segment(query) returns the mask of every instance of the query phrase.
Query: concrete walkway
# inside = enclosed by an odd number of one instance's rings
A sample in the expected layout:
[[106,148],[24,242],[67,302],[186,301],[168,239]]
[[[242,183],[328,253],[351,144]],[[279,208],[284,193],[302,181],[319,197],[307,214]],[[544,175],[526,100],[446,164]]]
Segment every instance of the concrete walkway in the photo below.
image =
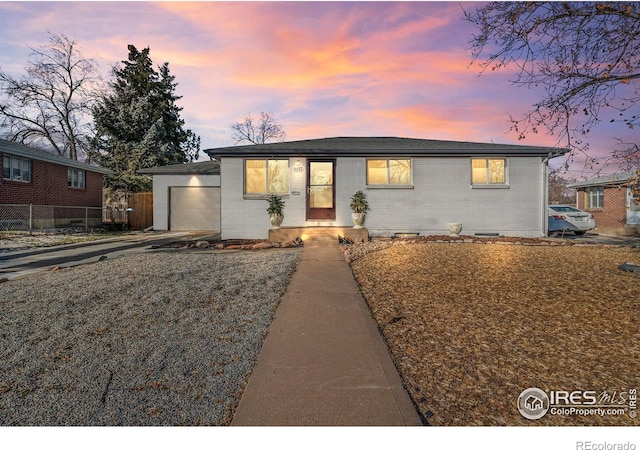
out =
[[401,381],[350,270],[337,246],[337,242],[333,239],[329,241],[306,241],[298,267],[280,304],[257,363],[235,414],[232,425],[274,426],[325,425],[346,426],[423,425]]

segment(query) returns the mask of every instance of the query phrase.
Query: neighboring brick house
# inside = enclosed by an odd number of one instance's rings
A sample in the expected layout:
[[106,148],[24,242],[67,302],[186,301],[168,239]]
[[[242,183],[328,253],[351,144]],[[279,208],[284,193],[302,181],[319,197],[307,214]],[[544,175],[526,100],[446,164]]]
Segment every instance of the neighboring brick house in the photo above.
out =
[[0,139],[0,165],[2,176],[0,180],[0,204],[19,205],[33,205],[102,208],[103,176],[112,173],[110,170],[61,157],[57,155],[8,141]]
[[567,187],[577,189],[577,208],[592,213],[596,223],[596,231],[603,234],[632,235],[640,235],[640,204],[636,203],[637,198],[628,186],[629,182],[637,177],[636,171],[630,171],[601,177],[571,184]]

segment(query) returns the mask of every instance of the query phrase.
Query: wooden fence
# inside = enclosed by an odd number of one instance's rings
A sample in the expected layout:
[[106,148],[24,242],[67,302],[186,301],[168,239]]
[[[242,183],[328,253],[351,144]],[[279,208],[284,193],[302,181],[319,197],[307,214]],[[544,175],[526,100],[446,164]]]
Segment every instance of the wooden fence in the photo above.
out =
[[134,230],[143,230],[153,225],[153,195],[150,191],[145,193],[130,193],[115,201],[104,201],[103,223],[112,225],[116,228],[123,227]]
[[136,230],[141,230],[149,227],[153,225],[153,195],[151,192],[139,193],[130,194],[128,202],[128,208],[134,209],[129,214],[129,224],[131,229]]

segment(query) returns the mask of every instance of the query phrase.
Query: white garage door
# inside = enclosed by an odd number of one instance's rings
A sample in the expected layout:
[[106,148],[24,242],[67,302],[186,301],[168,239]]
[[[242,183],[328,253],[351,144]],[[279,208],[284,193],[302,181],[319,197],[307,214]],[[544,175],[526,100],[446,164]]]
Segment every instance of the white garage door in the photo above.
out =
[[170,209],[169,226],[170,230],[179,231],[203,231],[220,230],[220,188],[214,187],[170,187]]

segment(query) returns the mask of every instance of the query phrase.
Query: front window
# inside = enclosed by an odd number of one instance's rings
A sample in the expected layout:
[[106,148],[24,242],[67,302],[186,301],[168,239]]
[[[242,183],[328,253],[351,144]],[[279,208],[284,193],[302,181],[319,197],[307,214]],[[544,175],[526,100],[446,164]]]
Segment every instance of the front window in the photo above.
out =
[[68,168],[68,187],[80,189],[85,189],[85,173],[83,170],[72,168]]
[[367,162],[367,185],[411,185],[411,159],[369,159]]
[[507,183],[506,176],[506,159],[486,159],[471,159],[472,171],[472,185],[503,185]]
[[604,186],[597,186],[593,187],[586,188],[585,193],[585,207],[588,209],[604,208]]
[[31,169],[30,160],[6,155],[3,158],[3,178],[8,180],[25,182],[28,183],[31,181]]
[[287,194],[289,191],[289,159],[282,160],[248,159],[245,162],[245,194]]

